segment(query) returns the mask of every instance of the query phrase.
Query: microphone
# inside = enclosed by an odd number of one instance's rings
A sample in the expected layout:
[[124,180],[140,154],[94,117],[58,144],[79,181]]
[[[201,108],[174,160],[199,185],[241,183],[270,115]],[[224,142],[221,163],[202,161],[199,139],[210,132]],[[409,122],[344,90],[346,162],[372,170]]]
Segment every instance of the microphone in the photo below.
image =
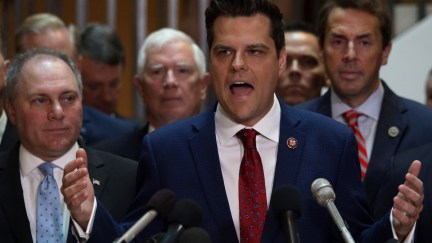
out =
[[147,212],[125,233],[119,238],[114,241],[114,243],[122,243],[126,242],[127,243],[132,241],[138,233],[139,233],[155,218],[159,215],[162,217],[164,217],[170,212],[174,205],[176,200],[175,194],[171,190],[165,189],[161,189],[153,195],[147,204],[146,208]]
[[178,243],[210,243],[212,242],[209,235],[204,229],[197,227],[192,227],[188,229],[187,229],[181,234],[179,238]]
[[277,215],[280,221],[283,228],[284,233],[286,240],[290,243],[298,243],[300,242],[296,224],[301,215],[301,197],[300,193],[297,188],[291,185],[285,185],[275,190],[272,194],[270,207],[271,207],[275,215]]
[[315,200],[316,200],[319,205],[326,207],[342,235],[343,238],[346,243],[355,243],[351,235],[346,226],[346,225],[338,211],[334,203],[336,197],[332,187],[330,183],[326,179],[322,178],[317,178],[319,179],[314,180],[311,186],[311,191]]
[[165,237],[159,242],[164,243],[175,243],[178,239],[181,234],[188,228],[197,226],[201,223],[202,219],[202,213],[201,209],[195,201],[188,199],[183,199],[177,202],[172,211],[168,216],[167,220],[169,224]]

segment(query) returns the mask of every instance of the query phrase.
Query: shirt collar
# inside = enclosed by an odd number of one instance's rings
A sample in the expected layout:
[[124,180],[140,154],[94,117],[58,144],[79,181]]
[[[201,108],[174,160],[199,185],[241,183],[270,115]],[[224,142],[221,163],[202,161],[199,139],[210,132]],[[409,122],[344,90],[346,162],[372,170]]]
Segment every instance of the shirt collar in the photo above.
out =
[[[365,102],[355,109],[356,111],[361,113],[374,120],[378,121],[381,108],[382,101],[384,97],[384,89],[382,83],[380,82],[378,87],[368,98]],[[345,111],[352,109],[352,108],[343,102],[336,93],[332,91],[331,94],[332,118],[340,118]]]
[[[46,162],[30,153],[24,146],[20,145],[19,154],[19,160],[21,172],[22,176],[26,176],[39,166],[41,164]],[[78,143],[75,143],[69,151],[59,158],[51,162],[52,163],[57,166],[55,167],[63,170],[66,164],[75,159],[76,159],[76,152],[79,148]]]
[[1,113],[0,118],[0,143],[2,139],[5,131],[6,129],[8,119],[5,111],[4,109]]
[[[277,143],[279,140],[279,133],[281,113],[281,108],[278,100],[274,94],[274,100],[273,105],[269,112],[256,124],[252,128],[259,132],[263,136]],[[216,109],[215,118],[216,134],[220,140],[221,144],[226,144],[235,136],[237,132],[246,127],[245,125],[236,122],[231,119],[219,104],[218,104]]]

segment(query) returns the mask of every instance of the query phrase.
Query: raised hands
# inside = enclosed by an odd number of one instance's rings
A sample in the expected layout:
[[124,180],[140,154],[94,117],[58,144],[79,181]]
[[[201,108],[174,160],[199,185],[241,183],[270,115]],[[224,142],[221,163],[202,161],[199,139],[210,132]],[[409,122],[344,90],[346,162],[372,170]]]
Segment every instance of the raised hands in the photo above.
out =
[[423,208],[424,190],[423,183],[418,177],[420,171],[421,165],[420,161],[415,160],[411,165],[405,177],[405,182],[398,187],[399,192],[393,199],[393,208],[392,212],[393,220],[393,225],[399,240],[403,240],[407,237],[415,223],[418,219],[421,212]]
[[94,202],[94,189],[89,177],[87,155],[84,149],[80,148],[76,154],[76,159],[70,162],[65,166],[62,186],[61,191],[64,197],[64,200],[67,205],[73,219],[80,225],[82,229],[86,229],[93,210]]

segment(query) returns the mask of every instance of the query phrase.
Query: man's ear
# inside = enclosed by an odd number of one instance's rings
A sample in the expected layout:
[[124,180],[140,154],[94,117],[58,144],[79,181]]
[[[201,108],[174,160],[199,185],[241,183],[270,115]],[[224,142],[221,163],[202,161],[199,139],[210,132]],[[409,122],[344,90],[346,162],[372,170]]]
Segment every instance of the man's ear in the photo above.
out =
[[144,81],[137,75],[136,74],[133,78],[133,81],[134,85],[136,88],[142,100],[144,99],[143,84]]
[[7,99],[5,104],[5,108],[8,116],[8,118],[13,125],[16,125],[16,121],[15,110],[12,104],[11,100]]
[[381,65],[386,65],[388,61],[388,57],[389,58],[392,47],[392,42],[389,42],[387,46],[384,48],[382,56],[382,60]]
[[209,85],[211,81],[211,78],[208,72],[206,72],[201,80],[200,79],[201,85],[201,89],[200,93],[201,95],[201,99],[203,102],[206,98],[207,94],[207,90]]

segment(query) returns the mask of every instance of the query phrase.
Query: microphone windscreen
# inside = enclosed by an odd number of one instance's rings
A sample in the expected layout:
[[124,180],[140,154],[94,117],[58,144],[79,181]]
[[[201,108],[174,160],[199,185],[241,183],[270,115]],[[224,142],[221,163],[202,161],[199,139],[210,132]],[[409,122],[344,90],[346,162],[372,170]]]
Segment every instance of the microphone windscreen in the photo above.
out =
[[197,226],[201,224],[202,218],[202,213],[201,209],[198,204],[194,201],[189,199],[182,199],[175,204],[174,208],[168,216],[168,220],[167,218],[168,223],[178,223],[184,227],[187,228]]
[[151,210],[152,209],[156,211],[162,218],[166,217],[171,210],[174,206],[176,201],[176,198],[175,193],[168,189],[162,189],[158,191],[151,197],[151,198],[147,204],[147,210]]
[[188,229],[187,229],[180,235],[178,243],[211,243],[211,240],[209,235],[204,229],[197,227],[192,227]]
[[284,213],[289,210],[296,212],[298,217],[300,217],[301,213],[301,196],[299,191],[295,186],[289,185],[282,185],[282,186],[278,188],[272,193],[270,206],[272,209],[275,215],[279,215],[282,213]]
[[285,185],[276,189],[272,194],[271,200],[271,204],[270,206],[275,214],[276,215],[281,215],[281,213],[284,213],[289,210],[292,211],[296,212],[298,217],[302,216],[301,215],[301,195],[299,191],[295,186],[289,185]]

